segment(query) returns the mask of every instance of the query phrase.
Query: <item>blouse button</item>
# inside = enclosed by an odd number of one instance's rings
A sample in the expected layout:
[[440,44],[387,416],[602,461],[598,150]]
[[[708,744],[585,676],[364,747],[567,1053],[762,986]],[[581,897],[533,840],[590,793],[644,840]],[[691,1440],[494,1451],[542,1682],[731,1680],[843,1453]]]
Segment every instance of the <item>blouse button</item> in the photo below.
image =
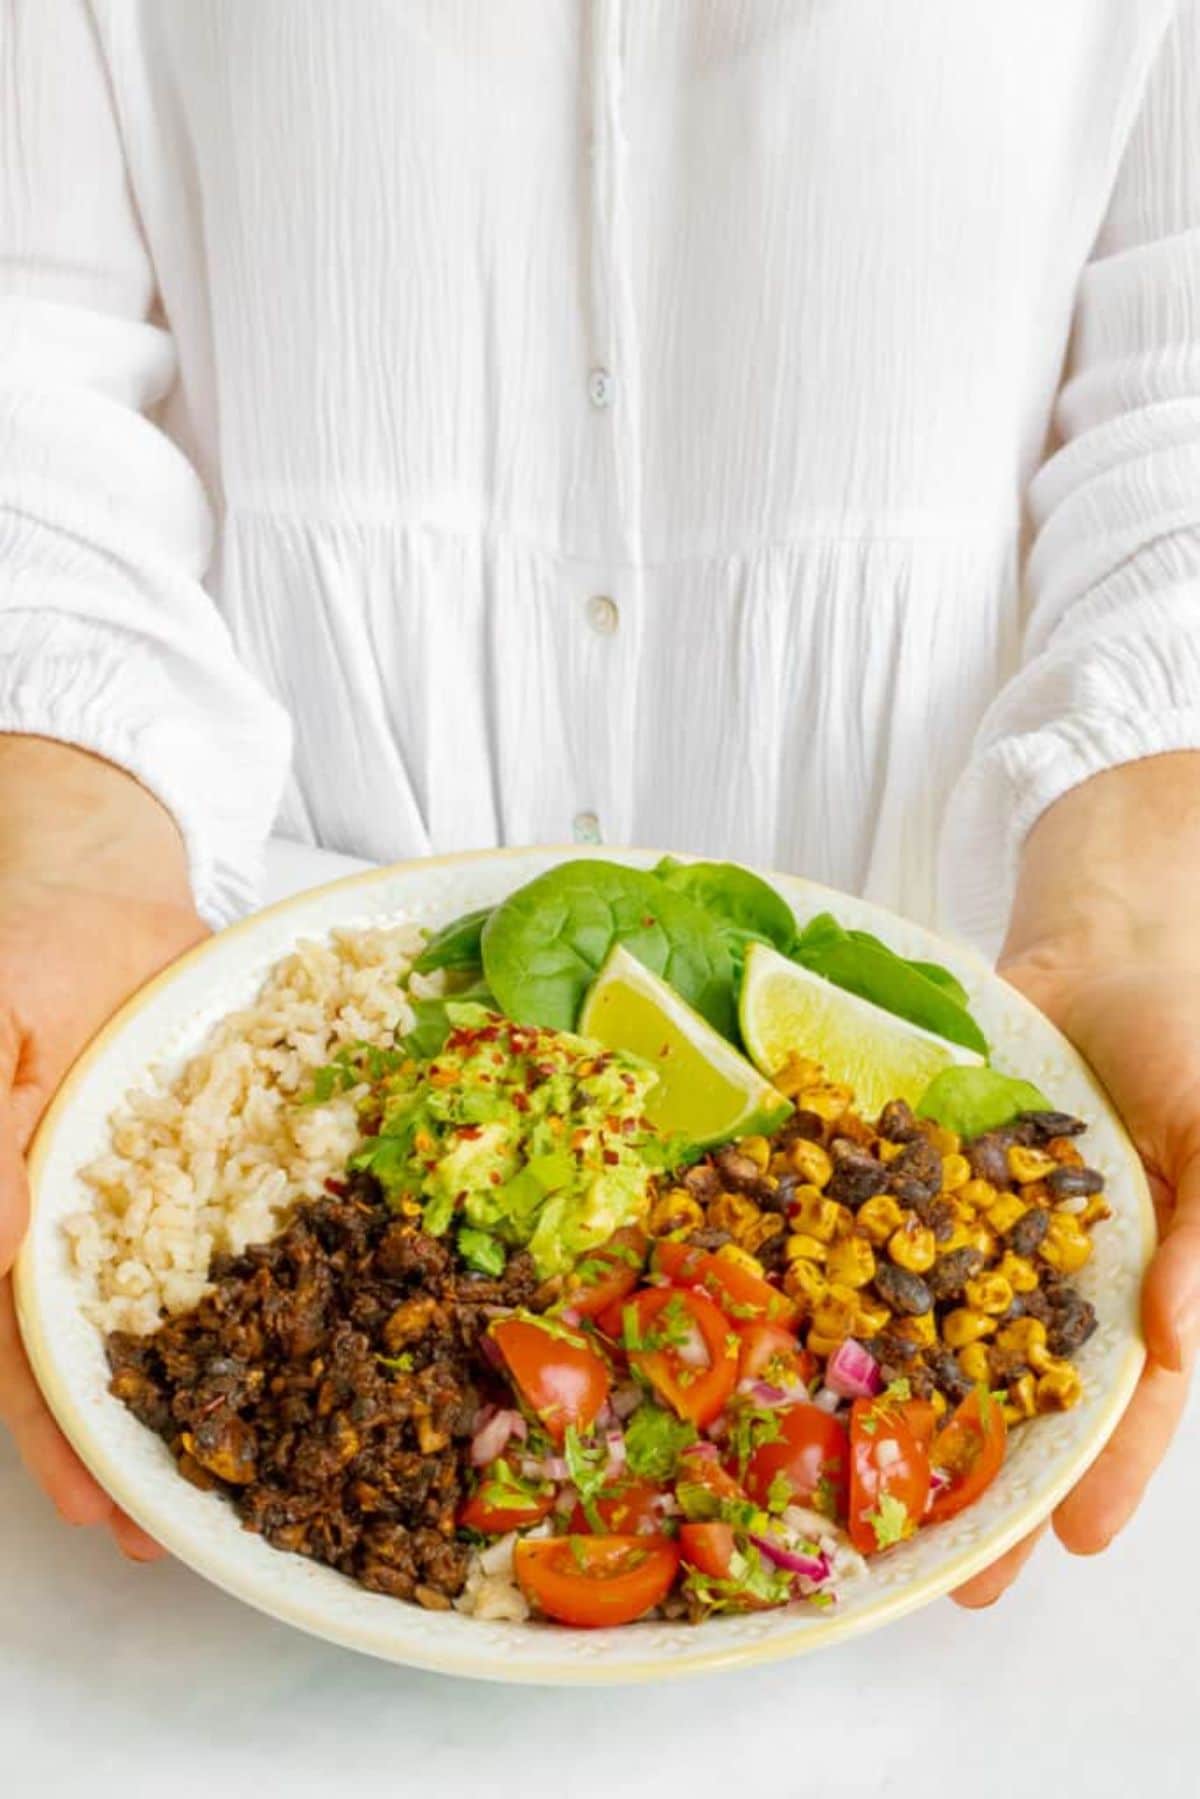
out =
[[593,406],[601,410],[607,408],[611,402],[613,389],[613,378],[607,369],[597,367],[591,371],[588,381],[588,396]]
[[575,815],[573,822],[573,836],[576,843],[595,844],[601,843],[600,822],[596,813],[592,811],[581,811]]
[[586,611],[587,621],[594,632],[599,635],[612,635],[617,631],[619,623],[619,610],[615,601],[608,596],[595,596],[588,600]]

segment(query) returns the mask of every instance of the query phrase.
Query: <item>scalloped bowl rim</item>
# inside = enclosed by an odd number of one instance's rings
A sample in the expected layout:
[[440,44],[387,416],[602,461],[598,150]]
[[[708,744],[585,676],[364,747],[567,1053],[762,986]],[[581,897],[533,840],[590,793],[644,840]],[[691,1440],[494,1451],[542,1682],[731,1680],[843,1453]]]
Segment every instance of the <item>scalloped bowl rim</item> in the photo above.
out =
[[[1099,1144],[1116,1216],[1104,1226],[1082,1284],[1092,1280],[1102,1328],[1084,1349],[1085,1401],[1076,1411],[1041,1420],[1019,1436],[997,1483],[974,1508],[892,1552],[830,1613],[792,1610],[683,1625],[652,1621],[615,1631],[571,1632],[546,1624],[485,1621],[428,1611],[365,1591],[327,1567],[279,1553],[241,1529],[230,1507],[180,1481],[165,1447],[108,1394],[100,1335],[81,1315],[81,1282],[69,1261],[60,1219],[81,1204],[76,1171],[102,1147],[104,1122],[122,1094],[163,1062],[172,1067],[192,1053],[217,1019],[252,995],[270,965],[299,939],[409,915],[431,925],[498,896],[556,862],[586,856],[649,866],[659,851],[555,846],[460,853],[356,873],[279,901],[204,941],[138,991],[84,1049],[46,1112],[28,1156],[34,1218],[15,1271],[18,1320],[34,1373],[61,1428],[89,1469],[129,1515],[185,1564],[235,1597],[312,1635],[400,1664],[457,1676],[526,1683],[593,1684],[658,1680],[788,1658],[878,1627],[946,1593],[1002,1554],[1044,1519],[1102,1449],[1133,1392],[1145,1358],[1138,1322],[1138,1290],[1156,1236],[1153,1209],[1142,1165],[1094,1075],[1053,1025],[974,953],[871,903],[792,875],[762,871],[804,917],[829,908],[883,935],[906,954],[936,955],[963,978],[1003,1064],[1006,1037],[1031,1042],[1054,1073],[1054,1102],[1087,1109],[1091,1139]],[[143,1037],[148,1040],[119,1079],[122,1051]],[[1012,1070],[1038,1076],[1022,1055]],[[1013,1021],[997,1037],[996,1019]]]

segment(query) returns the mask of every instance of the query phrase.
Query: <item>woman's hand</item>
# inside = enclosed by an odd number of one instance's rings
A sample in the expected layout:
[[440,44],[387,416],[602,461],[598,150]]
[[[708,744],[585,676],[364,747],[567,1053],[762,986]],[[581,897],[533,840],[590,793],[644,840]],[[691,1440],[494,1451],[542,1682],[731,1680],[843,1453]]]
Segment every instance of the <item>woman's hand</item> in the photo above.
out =
[[[1102,1551],[1132,1516],[1178,1425],[1200,1337],[1200,935],[1191,924],[1200,869],[1200,754],[1153,758],[1094,778],[1053,807],[1030,835],[1001,972],[1047,1013],[1087,1058],[1110,1095],[1145,1163],[1155,1201],[1161,1242],[1144,1282],[1142,1318],[1149,1359],[1136,1392],[1109,1445],[1053,1515],[1054,1533],[1073,1554]],[[955,1597],[969,1607],[989,1604],[1003,1593],[1030,1554],[1040,1531],[958,1591]]]
[[47,1101],[84,1044],[132,991],[204,934],[191,903],[183,847],[168,813],[129,776],[81,752],[46,740],[0,736],[0,1412],[29,1470],[71,1524],[108,1524],[121,1549],[136,1559],[149,1559],[159,1551],[96,1484],[60,1434],[34,1383],[17,1332],[9,1273],[25,1228],[29,1209],[23,1155]]

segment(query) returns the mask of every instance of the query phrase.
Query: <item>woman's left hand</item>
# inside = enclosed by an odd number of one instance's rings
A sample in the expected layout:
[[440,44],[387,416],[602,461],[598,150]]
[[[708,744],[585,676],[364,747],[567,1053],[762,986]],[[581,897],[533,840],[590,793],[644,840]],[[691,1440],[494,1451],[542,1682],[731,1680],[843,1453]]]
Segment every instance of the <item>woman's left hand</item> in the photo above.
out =
[[[1186,1402],[1190,1372],[1200,1343],[1200,945],[1193,952],[1188,928],[1177,938],[1165,930],[1120,933],[1121,951],[1104,950],[1105,934],[1073,933],[1058,948],[1054,940],[1030,931],[1027,949],[1006,951],[999,971],[1038,1005],[1079,1048],[1103,1083],[1145,1164],[1157,1212],[1160,1240],[1145,1281],[1141,1310],[1148,1360],[1133,1399],[1106,1448],[1052,1516],[1053,1529],[1065,1548],[1078,1555],[1103,1551],[1131,1517],[1171,1441]],[[966,1606],[986,1606],[1001,1596],[1031,1554],[1041,1530],[957,1591],[955,1598]],[[1047,847],[1044,839],[1034,857],[1039,863]],[[1096,788],[1124,771],[1088,784]],[[1059,819],[1048,837],[1071,821]]]

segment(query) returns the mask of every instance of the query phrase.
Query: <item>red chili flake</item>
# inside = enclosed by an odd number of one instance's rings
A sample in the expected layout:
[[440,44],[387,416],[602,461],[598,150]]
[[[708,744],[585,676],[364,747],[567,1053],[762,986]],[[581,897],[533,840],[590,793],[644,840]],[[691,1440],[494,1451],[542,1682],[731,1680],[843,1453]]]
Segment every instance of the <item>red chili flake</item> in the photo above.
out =
[[606,1148],[603,1152],[603,1159],[606,1164],[611,1165],[618,1164],[620,1159],[617,1151]]
[[511,1102],[518,1111],[524,1113],[529,1111],[529,1100],[527,1094],[522,1090],[514,1089],[511,1096]]
[[498,1171],[493,1170],[489,1172],[489,1180],[492,1185],[497,1186],[501,1184],[502,1178]]
[[482,1136],[482,1126],[477,1124],[469,1124],[458,1127],[457,1135],[462,1139],[474,1140]]
[[348,1190],[347,1183],[334,1177],[327,1177],[324,1183],[325,1191],[336,1197],[343,1197]]
[[647,929],[652,928],[656,925],[657,921],[655,916],[651,914],[645,914],[641,919],[641,925]]
[[622,1134],[629,1135],[636,1131],[637,1127],[637,1121],[631,1117],[627,1117],[621,1121],[620,1129]]

